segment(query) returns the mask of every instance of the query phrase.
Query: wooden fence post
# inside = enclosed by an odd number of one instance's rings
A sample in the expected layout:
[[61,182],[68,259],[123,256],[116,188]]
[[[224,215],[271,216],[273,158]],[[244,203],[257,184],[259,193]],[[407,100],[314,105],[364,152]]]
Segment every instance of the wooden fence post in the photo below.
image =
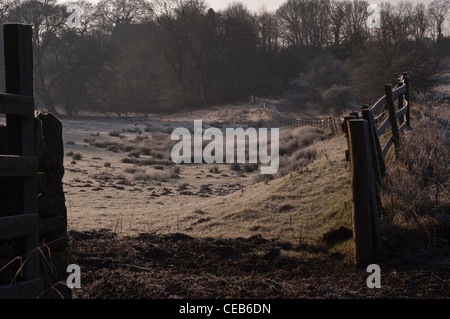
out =
[[379,248],[379,238],[377,221],[372,217],[377,216],[377,210],[374,184],[375,180],[373,175],[370,150],[369,147],[369,137],[367,121],[358,119],[348,121],[348,125],[352,179],[352,184],[353,202],[352,209],[353,225],[354,247],[354,261],[356,265],[363,265],[368,262],[372,254],[373,250]]
[[387,85],[385,86],[386,98],[389,114],[389,119],[391,127],[392,133],[393,142],[395,147],[395,151],[398,152],[399,148],[399,136],[398,123],[396,115],[395,105],[393,97],[392,86],[393,85]]
[[410,77],[409,77],[407,72],[405,72],[404,74],[403,72],[404,81],[406,88],[405,98],[407,102],[406,121],[406,128],[410,129],[410,111],[411,107],[410,92]]
[[[33,79],[32,31],[31,25],[13,24],[4,24],[5,53],[5,81],[6,93],[30,96],[34,96]],[[7,115],[8,145],[8,152],[14,155],[31,156],[35,156],[34,139],[34,114],[31,116],[21,116]],[[39,243],[38,232],[34,235],[28,236],[25,240],[25,252],[28,258],[24,273],[25,280],[32,280],[40,277],[39,258],[37,248]],[[23,177],[21,183],[22,195],[20,209],[23,214],[37,214],[37,191],[36,176],[31,177]]]
[[[372,113],[367,104],[363,108],[362,115],[363,119],[367,121],[368,128],[370,153],[371,157],[373,170],[377,184],[381,186],[381,180],[382,176],[380,166],[380,157],[382,160],[382,155],[378,137]],[[377,142],[378,139],[378,144]]]
[[[404,106],[404,94],[400,94],[397,99],[398,101],[398,110],[401,110]],[[399,124],[400,127],[406,120],[406,114],[398,118]],[[404,81],[400,79],[402,78],[400,77],[398,82],[397,87],[400,87],[404,85]]]
[[354,115],[350,115],[352,116],[348,116],[344,117],[344,121],[342,124],[342,130],[344,133],[346,138],[347,144],[347,150],[345,150],[345,153],[346,161],[350,161],[350,149],[349,138],[348,125],[348,121],[356,118],[355,117]]

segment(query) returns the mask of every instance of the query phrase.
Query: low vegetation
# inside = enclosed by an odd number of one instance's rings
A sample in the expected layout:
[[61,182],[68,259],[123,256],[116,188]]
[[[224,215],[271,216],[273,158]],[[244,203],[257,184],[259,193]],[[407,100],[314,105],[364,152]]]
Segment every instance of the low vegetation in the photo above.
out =
[[448,247],[450,239],[450,194],[449,190],[450,172],[450,131],[449,127],[450,115],[447,105],[435,106],[427,106],[423,103],[414,106],[412,125],[412,130],[405,133],[402,137],[400,150],[397,158],[392,158],[388,164],[387,176],[384,182],[382,190],[382,200],[383,206],[382,219],[389,235],[389,240],[392,244],[416,248]]

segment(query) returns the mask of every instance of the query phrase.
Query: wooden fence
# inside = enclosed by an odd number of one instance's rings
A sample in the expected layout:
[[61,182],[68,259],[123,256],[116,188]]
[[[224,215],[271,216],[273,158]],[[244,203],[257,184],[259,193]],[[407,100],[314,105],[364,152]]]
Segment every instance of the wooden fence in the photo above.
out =
[[[43,282],[40,276],[40,258],[38,249],[39,241],[39,218],[37,210],[37,158],[35,149],[34,126],[34,101],[33,78],[32,29],[30,25],[12,24],[4,24],[6,93],[0,93],[0,113],[6,114],[7,154],[0,155],[0,177],[10,179],[9,204],[9,214],[0,218],[0,240],[9,239],[14,239],[19,251],[21,270],[14,283],[4,286],[0,286],[0,298],[34,298],[42,292]],[[5,265],[0,264],[0,270]]]
[[344,120],[345,119],[337,118],[331,116],[318,120],[311,120],[299,118],[295,118],[284,114],[280,112],[277,108],[275,103],[269,101],[258,97],[250,96],[250,103],[258,103],[267,115],[271,118],[282,123],[295,126],[309,126],[318,127],[324,129],[329,129],[332,133],[336,133],[338,131]]
[[404,73],[399,79],[395,88],[390,85],[385,85],[385,95],[375,103],[372,107],[364,106],[362,112],[353,113],[345,119],[342,127],[347,138],[349,148],[347,156],[351,163],[353,203],[352,213],[353,221],[353,229],[355,244],[354,256],[355,264],[364,264],[369,261],[374,251],[380,247],[381,241],[379,232],[378,213],[381,206],[379,191],[382,179],[386,173],[386,156],[393,144],[397,153],[400,146],[400,133],[407,128],[410,128],[410,80],[408,74]]

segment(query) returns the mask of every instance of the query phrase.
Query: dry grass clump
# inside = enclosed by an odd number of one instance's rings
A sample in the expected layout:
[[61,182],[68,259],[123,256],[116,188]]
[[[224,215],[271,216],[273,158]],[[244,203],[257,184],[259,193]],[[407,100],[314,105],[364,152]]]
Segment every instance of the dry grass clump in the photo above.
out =
[[145,169],[134,167],[128,167],[124,169],[125,172],[130,174],[145,173]]
[[209,172],[212,173],[218,174],[221,173],[221,172],[218,166],[216,165],[212,166],[210,169],[209,167]]
[[382,219],[401,233],[406,233],[407,237],[415,240],[415,244],[422,243],[433,246],[450,239],[450,217],[449,213],[450,203],[449,185],[450,175],[450,142],[449,138],[450,132],[448,125],[440,125],[443,121],[442,114],[436,110],[432,110],[425,106],[420,106],[412,131],[408,131],[403,134],[400,144],[401,148],[397,157],[391,160],[387,166],[387,175],[383,183],[381,195],[383,210]]
[[179,178],[178,174],[180,173],[180,168],[178,167],[174,167],[168,171],[160,171],[149,173],[148,174],[145,170],[141,171],[136,171],[136,172],[133,176],[135,180],[147,182],[152,181],[166,182],[174,178]]
[[273,175],[259,176],[255,176],[254,182],[267,182],[275,178],[280,178],[304,167],[315,159],[317,155],[317,151],[313,144],[326,138],[325,132],[317,128],[305,126],[280,133],[279,153],[280,155],[279,169],[277,173]]
[[325,139],[325,133],[320,129],[308,126],[296,128],[285,133],[280,134],[280,147],[279,151],[281,156],[288,154],[292,154],[299,149],[303,148],[312,144],[318,141]]
[[121,135],[119,131],[111,131],[110,133],[109,131],[109,136],[114,137],[121,137]]
[[[170,158],[171,150],[176,141],[171,141],[169,134],[162,132],[153,132],[151,136],[143,135],[138,135],[133,139],[124,139],[117,141],[103,141],[99,142],[94,140],[90,141],[89,145],[100,148],[105,148],[109,151],[116,153],[128,153],[128,157],[123,159],[123,163],[139,164],[146,165],[162,164],[165,165]],[[136,160],[142,157],[146,157],[142,161]]]
[[79,153],[75,153],[72,155],[72,159],[75,160],[81,160],[83,156],[81,156],[83,155]]

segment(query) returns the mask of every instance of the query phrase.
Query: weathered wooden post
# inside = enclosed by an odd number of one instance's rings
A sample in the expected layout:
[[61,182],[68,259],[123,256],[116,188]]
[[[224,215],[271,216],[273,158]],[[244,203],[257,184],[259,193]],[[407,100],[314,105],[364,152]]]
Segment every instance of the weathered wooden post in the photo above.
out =
[[409,77],[407,72],[405,72],[404,74],[403,72],[404,81],[406,88],[405,98],[407,102],[406,121],[406,128],[410,129],[410,111],[411,107],[410,92],[410,77]]
[[389,114],[389,119],[391,127],[392,133],[393,142],[394,144],[396,153],[398,152],[399,148],[399,135],[398,124],[393,96],[392,87],[392,85],[387,85],[385,86],[386,98]]
[[380,160],[382,160],[382,154],[378,136],[376,129],[374,120],[372,112],[367,104],[363,106],[362,115],[363,119],[367,121],[369,138],[369,142],[371,158],[372,162],[373,170],[377,184],[381,186],[381,180],[382,176],[380,166]]
[[[32,29],[31,25],[14,24],[6,24],[4,27],[5,51],[5,85],[6,93],[29,96],[34,96],[33,75],[32,34]],[[36,156],[34,145],[34,112],[26,116],[7,115],[8,145],[8,152],[13,155],[32,156]],[[36,199],[37,195],[36,176],[23,178],[22,183],[22,210],[24,214],[37,214],[37,203]],[[39,261],[39,256],[36,250],[38,243],[38,233],[25,239],[25,248],[26,252],[31,254],[28,258],[30,264],[25,267],[25,271],[24,275],[26,280],[36,279],[40,276]]]
[[353,115],[348,116],[344,117],[344,121],[342,124],[342,131],[343,131],[346,138],[347,144],[347,150],[345,150],[345,155],[346,161],[350,161],[350,149],[349,140],[348,125],[348,121],[357,118]]
[[[400,94],[397,99],[398,101],[398,110],[401,110],[404,106],[404,94]],[[398,118],[399,123],[399,127],[405,122],[406,114]],[[399,77],[399,82],[397,83],[397,87],[401,87],[404,85],[404,81],[402,78],[402,76]]]
[[369,137],[367,121],[360,119],[348,121],[348,125],[352,179],[352,191],[353,197],[352,212],[353,224],[354,246],[354,261],[356,265],[363,265],[368,262],[374,249],[378,248],[379,239],[377,225],[373,225],[373,216],[377,209],[374,185],[374,178],[372,169],[371,156],[369,146]]
[[[40,277],[40,270],[38,246],[39,242],[39,219],[37,211],[37,186],[36,182],[37,170],[37,161],[34,134],[34,100],[33,77],[32,32],[31,25],[15,24],[5,24],[4,29],[5,55],[5,77],[6,95],[3,95],[4,104],[0,106],[6,114],[7,130],[7,155],[2,156],[0,175],[12,177],[9,191],[10,199],[10,216],[2,218],[0,224],[1,228],[0,235],[5,238],[16,238],[18,244],[21,248],[20,254],[24,256],[23,273],[22,281],[10,286],[0,288],[0,294],[8,298],[19,298],[36,297],[42,290],[42,281]],[[11,109],[11,103],[16,106]]]

